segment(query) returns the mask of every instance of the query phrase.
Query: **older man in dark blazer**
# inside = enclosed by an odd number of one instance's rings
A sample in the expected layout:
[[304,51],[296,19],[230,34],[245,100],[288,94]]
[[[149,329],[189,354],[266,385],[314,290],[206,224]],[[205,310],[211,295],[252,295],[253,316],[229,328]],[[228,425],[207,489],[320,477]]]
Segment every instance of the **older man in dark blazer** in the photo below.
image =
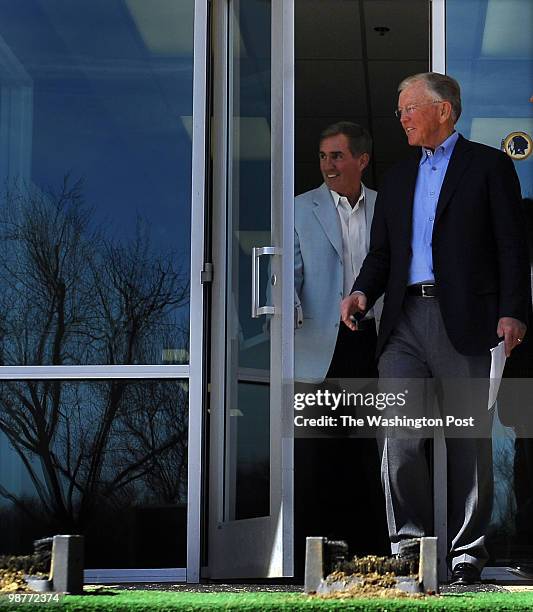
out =
[[[461,113],[460,87],[453,78],[435,73],[425,73],[406,78],[399,86],[398,116],[411,146],[420,147],[418,155],[395,166],[380,186],[372,229],[370,249],[351,293],[341,304],[341,318],[350,329],[355,330],[354,313],[366,310],[385,292],[385,300],[378,340],[380,378],[488,378],[490,370],[490,349],[503,337],[507,354],[524,339],[529,297],[529,268],[525,233],[521,212],[519,182],[512,162],[503,152],[465,139],[453,129]],[[491,516],[492,486],[491,440],[485,439],[447,438],[449,509],[448,522],[453,583],[475,583],[488,556],[485,547],[485,531]],[[382,441],[382,478],[387,500],[387,516],[393,553],[398,551],[403,539],[432,534],[432,487],[422,438],[386,436]]]

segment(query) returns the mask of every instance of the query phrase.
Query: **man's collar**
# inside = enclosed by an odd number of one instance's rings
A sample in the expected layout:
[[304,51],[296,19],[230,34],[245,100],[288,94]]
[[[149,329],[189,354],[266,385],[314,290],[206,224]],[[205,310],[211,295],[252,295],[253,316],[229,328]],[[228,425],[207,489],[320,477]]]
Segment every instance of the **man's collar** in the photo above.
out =
[[[359,206],[364,204],[365,199],[366,195],[364,183],[361,183],[361,192],[357,202],[356,203],[353,208],[353,210],[357,210]],[[342,196],[333,190],[329,190],[333,198],[336,208],[338,208],[340,200]]]
[[459,136],[458,132],[454,130],[451,135],[447,138],[438,146],[434,152],[432,150],[422,147],[421,154],[421,158],[419,164],[420,165],[429,160],[440,150],[442,157],[446,158],[449,160]]

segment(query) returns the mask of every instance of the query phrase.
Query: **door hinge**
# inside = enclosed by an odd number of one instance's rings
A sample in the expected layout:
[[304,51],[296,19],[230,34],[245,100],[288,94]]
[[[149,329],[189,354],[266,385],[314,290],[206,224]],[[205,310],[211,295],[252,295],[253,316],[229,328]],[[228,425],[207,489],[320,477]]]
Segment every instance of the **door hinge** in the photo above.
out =
[[203,267],[201,273],[201,282],[202,284],[211,283],[213,280],[213,274],[214,268],[212,263],[210,262],[204,262]]

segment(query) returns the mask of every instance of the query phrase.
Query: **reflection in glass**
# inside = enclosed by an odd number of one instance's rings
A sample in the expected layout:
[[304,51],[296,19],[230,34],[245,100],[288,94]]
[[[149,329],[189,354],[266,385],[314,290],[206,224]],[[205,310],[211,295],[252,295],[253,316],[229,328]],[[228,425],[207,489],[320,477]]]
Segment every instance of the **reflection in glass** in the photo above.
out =
[[[502,147],[502,141],[513,132],[525,132],[533,137],[533,104],[529,101],[532,95],[533,55],[533,40],[525,24],[530,24],[533,18],[533,5],[530,0],[469,0],[446,0],[446,30],[454,34],[448,36],[446,46],[447,72],[458,80],[462,88],[464,110],[457,129],[468,138],[498,148]],[[493,459],[495,486],[493,515],[490,530],[489,547],[492,562],[505,565],[533,561],[533,533],[531,517],[533,494],[532,438],[522,436],[519,418],[514,420],[513,427],[504,427],[496,420],[493,441]],[[533,154],[515,163],[524,199],[533,197]],[[518,354],[507,363],[506,376],[530,376],[531,362],[522,365],[527,366],[524,372],[511,374],[509,367]],[[498,408],[503,416],[509,409],[510,396],[504,398],[500,392]],[[531,401],[525,400],[518,411],[523,414],[531,409]],[[524,207],[530,206],[531,200],[524,200]]]
[[43,0],[22,0],[0,4],[0,98],[0,225],[1,365],[170,364],[188,363],[190,235],[193,0],[176,2],[129,0],[50,2]]
[[[262,426],[258,431],[257,449],[268,469],[257,469],[257,463],[251,470],[247,453],[243,453],[243,431],[252,431],[241,423],[269,423],[270,339],[265,317],[251,318],[252,248],[270,245],[271,194],[270,73],[271,4],[262,0],[237,0],[230,3],[229,54],[230,68],[229,150],[227,240],[227,385],[226,408],[227,427],[226,520],[269,514],[269,427]],[[262,257],[260,273],[261,306],[267,303],[268,257]],[[255,491],[256,503],[250,503],[250,491]],[[249,381],[254,383],[254,393],[250,393]]]
[[240,409],[231,412],[231,439],[230,462],[235,462],[235,476],[234,507],[236,520],[269,515],[270,504],[269,488],[270,470],[269,452],[270,440],[269,405],[269,388],[266,384],[240,383],[238,387]]
[[[503,426],[496,418],[493,433],[494,503],[488,539],[492,561],[499,565],[533,563],[533,531],[531,516],[533,499],[532,488],[532,479],[533,468],[532,457],[533,439],[522,435],[518,421],[516,427]],[[498,410],[505,410],[505,406],[499,400]]]
[[490,548],[493,555],[498,559],[509,559],[513,556],[510,551],[511,542],[514,538],[514,520],[516,509],[516,505],[513,484],[514,440],[513,430],[502,426],[499,419],[495,419],[494,428],[495,435],[493,439],[494,504],[489,533]]
[[[458,130],[467,138],[498,148],[509,134],[516,131],[525,132],[533,138],[533,105],[530,101],[533,91],[533,40],[525,24],[531,24],[533,17],[533,3],[529,0],[515,0],[511,3],[507,0],[447,0],[446,9],[447,20],[446,29],[454,34],[447,37],[446,51],[447,72],[458,80],[462,88],[463,112],[458,124]],[[527,159],[516,161],[515,167],[519,176],[524,197],[533,197],[533,154]]]
[[0,383],[0,554],[31,553],[33,539],[59,533],[85,534],[86,538],[86,568],[182,567],[186,565],[187,439],[188,425],[188,383],[180,381],[108,381],[74,382],[48,380],[44,381],[6,382]]

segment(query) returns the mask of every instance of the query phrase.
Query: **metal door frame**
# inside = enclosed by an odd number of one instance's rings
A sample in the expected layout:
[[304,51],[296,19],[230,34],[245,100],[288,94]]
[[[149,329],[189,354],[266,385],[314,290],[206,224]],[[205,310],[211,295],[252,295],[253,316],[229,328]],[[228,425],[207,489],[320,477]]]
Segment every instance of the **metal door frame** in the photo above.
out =
[[85,582],[92,583],[143,582],[153,581],[162,582],[198,582],[200,569],[200,516],[202,469],[201,455],[202,443],[202,423],[204,376],[203,338],[204,334],[203,310],[204,306],[204,290],[200,280],[203,266],[206,147],[206,129],[208,12],[209,0],[195,0],[194,15],[192,177],[190,308],[190,365],[91,365],[69,366],[0,366],[0,380],[47,380],[166,379],[189,379],[188,481],[187,516],[187,568],[135,569],[85,569]]
[[[437,537],[438,557],[438,579],[442,582],[448,580],[448,570],[446,561],[447,549],[447,461],[445,436],[443,430],[437,430],[434,437],[433,446],[433,484],[434,530]],[[435,72],[446,73],[446,27],[445,0],[431,0],[431,18],[430,22],[431,32],[431,53],[430,70]]]
[[228,148],[228,124],[230,68],[228,53],[230,0],[213,0],[214,31],[213,36],[213,116],[212,120],[213,184],[213,255],[215,270],[212,292],[212,346],[210,412],[209,547],[209,567],[206,573],[220,577],[268,577],[293,576],[293,455],[292,432],[292,393],[294,341],[293,334],[294,210],[294,0],[272,0],[271,119],[271,218],[272,246],[281,249],[283,255],[271,258],[271,270],[281,280],[272,289],[273,302],[281,308],[282,313],[271,317],[270,444],[270,516],[224,522],[224,450],[226,379],[225,363],[226,337],[226,289],[226,244],[227,185],[230,155]]

